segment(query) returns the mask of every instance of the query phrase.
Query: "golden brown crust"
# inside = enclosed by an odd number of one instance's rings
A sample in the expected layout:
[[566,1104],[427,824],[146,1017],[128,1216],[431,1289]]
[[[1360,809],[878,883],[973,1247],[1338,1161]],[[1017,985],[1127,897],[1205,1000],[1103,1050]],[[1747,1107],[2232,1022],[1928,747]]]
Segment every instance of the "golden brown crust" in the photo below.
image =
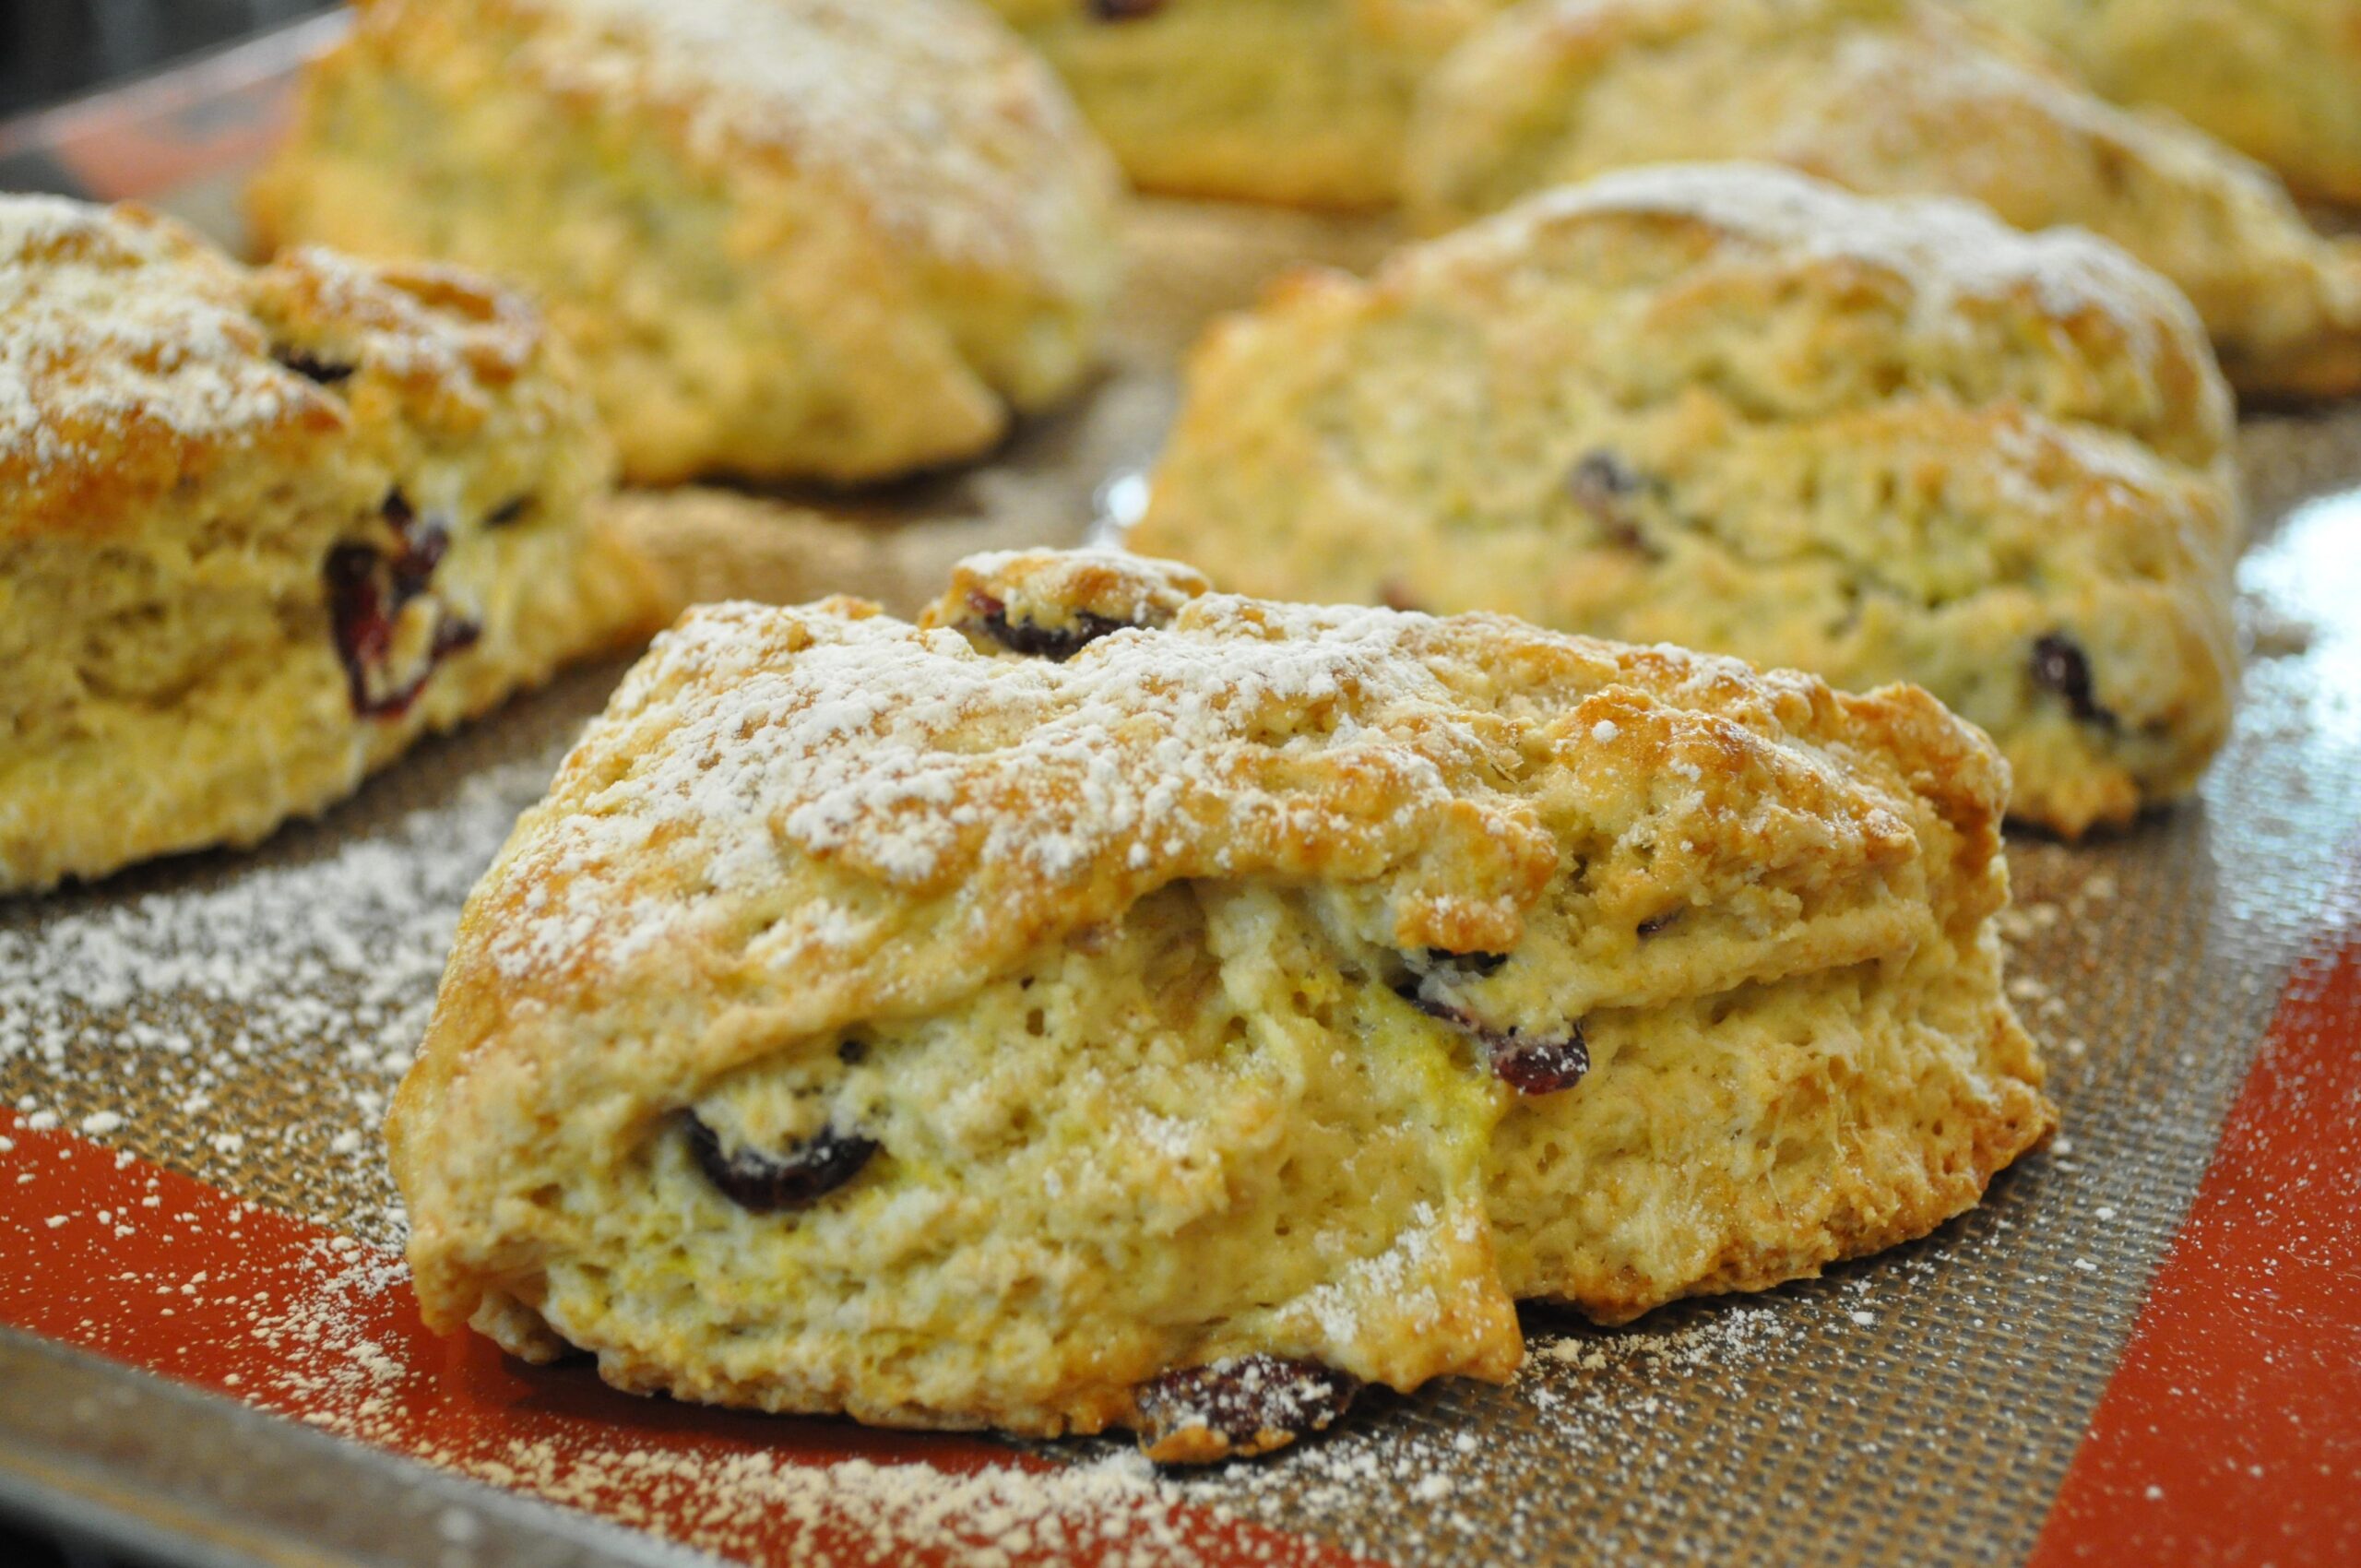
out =
[[1059,272],[1072,193],[1043,181],[1043,160],[1090,168],[1088,144],[1074,145],[1068,107],[1034,59],[960,2],[912,6],[896,0],[796,0],[683,7],[655,0],[362,0],[360,25],[344,49],[355,68],[374,57],[380,68],[410,69],[440,52],[465,52],[469,34],[517,34],[529,42],[503,65],[516,86],[628,115],[684,165],[702,173],[735,173],[751,162],[773,173],[816,175],[842,190],[878,229],[946,264]]
[[62,199],[13,198],[0,205],[0,311],[10,326],[0,340],[0,485],[10,500],[0,515],[0,539],[103,529],[142,502],[235,453],[262,449],[282,456],[333,437],[343,422],[332,399],[268,358],[267,337],[247,306],[245,283],[233,266],[174,221],[133,207],[107,213]]
[[[0,352],[0,481],[10,495],[0,514],[0,539],[67,532],[84,536],[128,526],[141,506],[234,460],[296,461],[300,453],[372,438],[369,423],[399,422],[425,441],[464,441],[483,428],[491,403],[528,375],[549,375],[552,345],[524,300],[468,273],[430,266],[362,267],[324,249],[300,248],[266,268],[247,272],[172,220],[132,205],[102,209],[58,198],[16,197],[0,204],[0,309],[10,322]],[[358,379],[336,394],[291,365],[303,359],[357,368]]]

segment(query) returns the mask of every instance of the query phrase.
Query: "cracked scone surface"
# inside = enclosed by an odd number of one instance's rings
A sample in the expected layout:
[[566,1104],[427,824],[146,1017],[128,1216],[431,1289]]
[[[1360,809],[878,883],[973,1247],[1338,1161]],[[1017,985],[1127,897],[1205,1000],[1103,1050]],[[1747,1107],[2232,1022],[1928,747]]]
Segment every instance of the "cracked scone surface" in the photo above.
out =
[[972,559],[915,627],[859,600],[693,610],[635,669],[469,900],[428,1036],[388,1126],[424,1312],[537,1358],[578,1346],[619,1385],[734,1405],[1047,1435],[1130,1425],[1159,1459],[1202,1460],[1269,1448],[1333,1420],[1358,1384],[1509,1375],[1522,1357],[1514,1299],[1555,1297],[1612,1322],[1691,1291],[1763,1287],[1933,1229],[2052,1124],[2035,1053],[2003,997],[1992,917],[2008,899],[1999,834],[2006,769],[1983,738],[1914,688],[1841,696],[1809,676],[1546,633],[1506,618],[1309,608],[1210,594],[1193,571],[1123,554],[1037,552]]
[[1260,311],[1216,326],[1192,361],[1186,399],[1133,542],[1145,552],[1191,560],[1224,588],[1275,597],[1506,612],[1546,625],[1643,642],[1664,640],[1809,670],[1849,690],[1909,679],[1990,732],[2014,767],[2013,814],[2071,836],[2188,791],[2226,733],[2236,677],[2229,564],[2241,540],[2229,401],[2197,324],[2170,287],[2105,244],[2070,232],[2024,237],[1961,203],[1871,200],[1772,166],[1711,165],[1624,172],[1539,197],[1454,234],[1397,254],[1369,281],[1313,273],[1278,286]]
[[1053,63],[1135,184],[1155,191],[1321,208],[1364,208],[1392,205],[1397,194],[1403,142],[1418,85],[1443,52],[1511,0],[990,0]]
[[2361,387],[2361,244],[2318,235],[2276,179],[2243,157],[2167,116],[2137,114],[2097,98],[2036,49],[1957,16],[1934,0],[1540,0],[1478,32],[1431,77],[1412,134],[1406,182],[1416,220],[1430,230],[1500,208],[1534,191],[1638,164],[1742,158],[1784,163],[1867,194],[1956,196],[1978,201],[2023,230],[2080,225],[2115,242],[2178,285],[2199,308],[2232,384],[2255,396],[2337,396]]
[[308,248],[249,271],[165,219],[46,198],[0,197],[0,891],[39,887],[177,850],[255,841],[285,819],[324,809],[421,735],[481,712],[574,659],[653,630],[638,561],[587,521],[612,459],[580,384],[522,300],[458,272],[430,267],[372,267]]
[[2122,102],[2164,107],[2276,170],[2290,184],[2309,196],[2361,204],[2361,15],[2348,0],[1953,0],[1973,13],[2022,30],[2058,53],[2103,93]]
[[293,137],[255,185],[251,207],[267,239],[316,239],[366,254],[433,256],[483,267],[531,287],[587,363],[630,479],[661,483],[708,473],[857,482],[975,457],[999,441],[1017,415],[1053,404],[1086,375],[1116,276],[1118,175],[1050,72],[996,20],[963,0],[365,0],[350,38],[311,69]]

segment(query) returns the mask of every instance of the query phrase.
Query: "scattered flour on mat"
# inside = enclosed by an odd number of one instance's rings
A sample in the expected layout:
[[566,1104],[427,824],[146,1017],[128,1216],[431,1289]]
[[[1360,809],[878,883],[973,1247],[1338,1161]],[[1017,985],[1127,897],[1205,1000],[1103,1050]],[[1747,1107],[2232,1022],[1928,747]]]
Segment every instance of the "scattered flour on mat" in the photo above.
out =
[[250,1393],[264,1403],[301,1410],[311,1423],[343,1436],[402,1448],[442,1467],[502,1488],[590,1510],[611,1519],[725,1555],[748,1555],[788,1536],[793,1560],[821,1568],[907,1561],[912,1555],[980,1565],[1079,1559],[1119,1568],[1191,1568],[1201,1563],[1286,1565],[1312,1560],[1317,1549],[1253,1528],[1228,1510],[1191,1499],[1134,1451],[1109,1447],[1080,1462],[1046,1468],[1014,1455],[1010,1464],[956,1470],[920,1461],[813,1463],[725,1439],[694,1447],[635,1440],[629,1429],[589,1438],[493,1438],[461,1447],[417,1429],[418,1395],[445,1375],[440,1366],[413,1364],[402,1336],[387,1332],[385,1294],[408,1277],[394,1255],[338,1237],[312,1247],[291,1302],[256,1311],[249,1331],[270,1350],[273,1368]]
[[1797,1313],[1794,1302],[1728,1301],[1680,1309],[1673,1318],[1614,1331],[1528,1324],[1528,1359],[1507,1390],[1507,1407],[1475,1385],[1441,1383],[1417,1400],[1366,1395],[1364,1407],[1323,1437],[1260,1461],[1202,1473],[1173,1473],[1165,1483],[1192,1501],[1228,1507],[1280,1526],[1313,1526],[1335,1533],[1347,1550],[1383,1560],[1476,1561],[1504,1538],[1539,1538],[1563,1504],[1563,1477],[1604,1458],[1629,1459],[1639,1432],[1679,1428],[1687,1407],[1683,1392],[1709,1384],[1732,1394],[1771,1357],[1799,1352],[1809,1332],[1833,1332],[1829,1313]]
[[0,1076],[16,1109],[40,1125],[65,1124],[158,1157],[241,1191],[256,1192],[251,1172],[333,1161],[336,1176],[267,1196],[322,1210],[313,1216],[382,1241],[398,1231],[375,1134],[393,1089],[423,1032],[460,907],[523,808],[541,793],[554,759],[544,754],[493,766],[457,785],[451,797],[397,817],[380,830],[243,868],[233,876],[188,875],[132,897],[68,895],[0,912]]
[[[503,1488],[578,1506],[725,1555],[792,1536],[798,1560],[825,1566],[893,1562],[914,1550],[984,1564],[1081,1559],[1128,1568],[1307,1561],[1318,1546],[1253,1526],[1314,1523],[1347,1550],[1384,1558],[1429,1549],[1447,1556],[1479,1548],[1527,1510],[1560,1506],[1547,1472],[1587,1456],[1628,1451],[1636,1421],[1677,1418],[1678,1386],[1698,1378],[1740,1383],[1770,1358],[1797,1352],[1809,1328],[1778,1302],[1719,1302],[1659,1327],[1606,1331],[1535,1327],[1528,1361],[1507,1393],[1515,1410],[1472,1418],[1445,1384],[1443,1405],[1382,1396],[1328,1436],[1259,1462],[1204,1472],[1159,1472],[1121,1439],[1041,1446],[1057,1467],[955,1469],[926,1463],[797,1463],[789,1455],[722,1443],[697,1450],[635,1442],[628,1431],[577,1439],[510,1439],[464,1450],[428,1443],[421,1457]],[[349,1438],[419,1447],[409,1420],[418,1391],[444,1375],[438,1366],[411,1364],[378,1299],[407,1278],[398,1258],[338,1236],[314,1246],[291,1304],[258,1311],[251,1325],[276,1364],[254,1394]],[[1531,1439],[1503,1446],[1504,1424],[1532,1426]]]

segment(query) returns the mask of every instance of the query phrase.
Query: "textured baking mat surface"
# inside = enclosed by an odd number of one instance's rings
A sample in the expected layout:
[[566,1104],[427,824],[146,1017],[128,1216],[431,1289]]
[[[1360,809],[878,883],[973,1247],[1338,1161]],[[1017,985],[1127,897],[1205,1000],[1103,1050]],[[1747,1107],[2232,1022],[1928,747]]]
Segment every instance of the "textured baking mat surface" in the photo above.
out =
[[[744,1556],[772,1550],[747,1519],[826,1505],[874,1515],[833,1549],[847,1561],[890,1560],[898,1542],[1025,1560],[1094,1541],[1124,1561],[1287,1556],[1284,1536],[1149,1528],[1179,1503],[1397,1562],[1938,1562],[2019,1560],[2029,1550],[2140,1311],[2148,1279],[2183,1219],[2293,964],[2334,921],[2361,799],[2361,409],[2250,421],[2245,434],[2258,537],[2241,569],[2241,619],[2252,647],[2238,731],[2197,801],[2089,847],[2018,843],[2011,986],[2051,1061],[2064,1134],[1998,1181],[1986,1205],[1922,1242],[1758,1297],[1680,1304],[1619,1332],[1530,1312],[1530,1361],[1508,1388],[1446,1382],[1413,1396],[1372,1396],[1333,1434],[1264,1462],[1187,1478],[1156,1477],[1112,1443],[1030,1447],[998,1468],[973,1440],[893,1439],[891,1480],[869,1465],[877,1443],[834,1423],[711,1417],[730,1443],[638,1458],[644,1408],[569,1382],[566,1398],[617,1421],[612,1449],[544,1465],[527,1438],[495,1456],[424,1450],[479,1477],[631,1515],[613,1498],[658,1484],[675,1500],[640,1522]],[[588,669],[392,767],[348,804],[245,855],[193,856],[40,900],[0,901],[0,1091],[22,1122],[0,1165],[67,1236],[94,1225],[135,1252],[170,1215],[93,1207],[66,1158],[34,1162],[28,1152],[67,1131],[335,1233],[268,1306],[205,1320],[206,1279],[124,1269],[125,1284],[187,1305],[189,1333],[251,1336],[308,1420],[412,1453],[404,1405],[455,1387],[435,1349],[379,1325],[403,1225],[375,1129],[424,1023],[460,902],[621,671]],[[849,588],[908,609],[968,549],[1077,539],[1093,519],[1125,510],[1174,401],[1173,362],[1202,322],[1292,257],[1362,265],[1386,242],[1382,228],[1158,204],[1133,226],[1134,281],[1105,377],[1074,410],[1023,433],[994,463],[860,502],[716,493],[633,499],[634,525],[681,564],[687,591],[790,599]],[[231,211],[215,184],[175,204],[219,232]]]

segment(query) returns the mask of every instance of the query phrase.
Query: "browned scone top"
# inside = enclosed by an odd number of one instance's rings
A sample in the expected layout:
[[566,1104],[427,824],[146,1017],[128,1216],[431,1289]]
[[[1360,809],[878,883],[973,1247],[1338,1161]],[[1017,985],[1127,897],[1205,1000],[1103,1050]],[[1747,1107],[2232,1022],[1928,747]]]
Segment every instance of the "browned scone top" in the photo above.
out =
[[[1843,909],[1870,952],[1925,925],[1937,895],[1981,913],[1995,903],[2006,775],[1988,742],[1912,687],[1845,695],[1795,671],[1757,672],[1738,660],[1547,633],[1506,618],[1287,605],[1209,594],[1189,568],[1112,553],[974,557],[915,627],[858,600],[785,609],[727,602],[691,610],[630,677],[480,889],[454,955],[445,1004],[485,987],[564,1009],[686,1002],[720,972],[755,985],[797,1032],[836,1029],[883,1006],[940,1004],[1034,945],[1112,919],[1157,886],[1192,877],[1350,879],[1363,906],[1364,936],[1404,949],[1509,953],[1552,881],[1569,871],[1560,824],[1582,824],[1584,879],[1614,913],[1798,899]],[[1142,616],[1058,659],[995,657],[981,605],[1004,604],[1019,633],[1075,624],[1078,600]],[[917,907],[933,946],[922,976],[909,974],[901,926],[846,921],[847,903],[887,897]],[[1805,930],[1763,924],[1715,976],[1726,984],[1785,968]],[[1572,990],[1585,1001],[1648,992],[1620,944]],[[751,952],[737,921],[706,922],[745,897],[777,910]],[[457,1063],[439,1025],[410,1099]],[[680,1067],[711,1075],[738,1063],[731,1045],[708,1040]],[[1826,922],[1811,922],[1807,955],[1826,962]],[[1652,956],[1693,946],[1696,924]],[[646,1069],[584,1059],[584,1071]],[[794,951],[826,962],[779,966]]]
[[[1187,568],[1115,554],[1038,552],[974,558],[916,626],[857,600],[693,610],[635,670],[469,902],[430,1032],[388,1125],[421,1301],[438,1326],[470,1322],[523,1354],[587,1348],[622,1386],[884,1422],[1053,1432],[1131,1424],[1166,1458],[1252,1451],[1293,1436],[1237,1392],[1268,1383],[1324,1425],[1356,1379],[1407,1388],[1438,1374],[1504,1377],[1520,1358],[1513,1299],[1556,1295],[1617,1319],[1692,1289],[1761,1286],[1932,1227],[2049,1125],[2036,1063],[2000,992],[1989,919],[2008,897],[1999,835],[2007,773],[1987,740],[1910,687],[1845,696],[1809,676],[1539,631],[1506,618],[1304,607],[1211,594]],[[1585,1109],[1665,1073],[1748,1086],[1705,1124],[1667,1127],[1633,1170]],[[1762,1136],[1826,1140],[1827,1178],[1767,1218],[1728,1155]],[[1551,1124],[1552,1160],[1598,1159],[1599,1182],[1529,1159],[1521,1123]],[[1851,1052],[1871,1072],[1809,1099],[1793,1085]],[[1765,1011],[1811,1022],[1809,1049]],[[1706,1007],[1739,1020],[1700,1035]]]
[[[101,536],[136,525],[142,506],[238,461],[297,461],[307,452],[359,445],[388,464],[406,455],[401,445],[464,444],[485,427],[493,399],[548,369],[552,344],[524,300],[461,270],[425,265],[365,266],[314,246],[297,249],[263,269],[246,269],[173,220],[132,205],[107,209],[58,198],[16,197],[0,210],[0,539],[55,531]],[[575,417],[578,393],[551,386],[522,417],[551,427]]]

